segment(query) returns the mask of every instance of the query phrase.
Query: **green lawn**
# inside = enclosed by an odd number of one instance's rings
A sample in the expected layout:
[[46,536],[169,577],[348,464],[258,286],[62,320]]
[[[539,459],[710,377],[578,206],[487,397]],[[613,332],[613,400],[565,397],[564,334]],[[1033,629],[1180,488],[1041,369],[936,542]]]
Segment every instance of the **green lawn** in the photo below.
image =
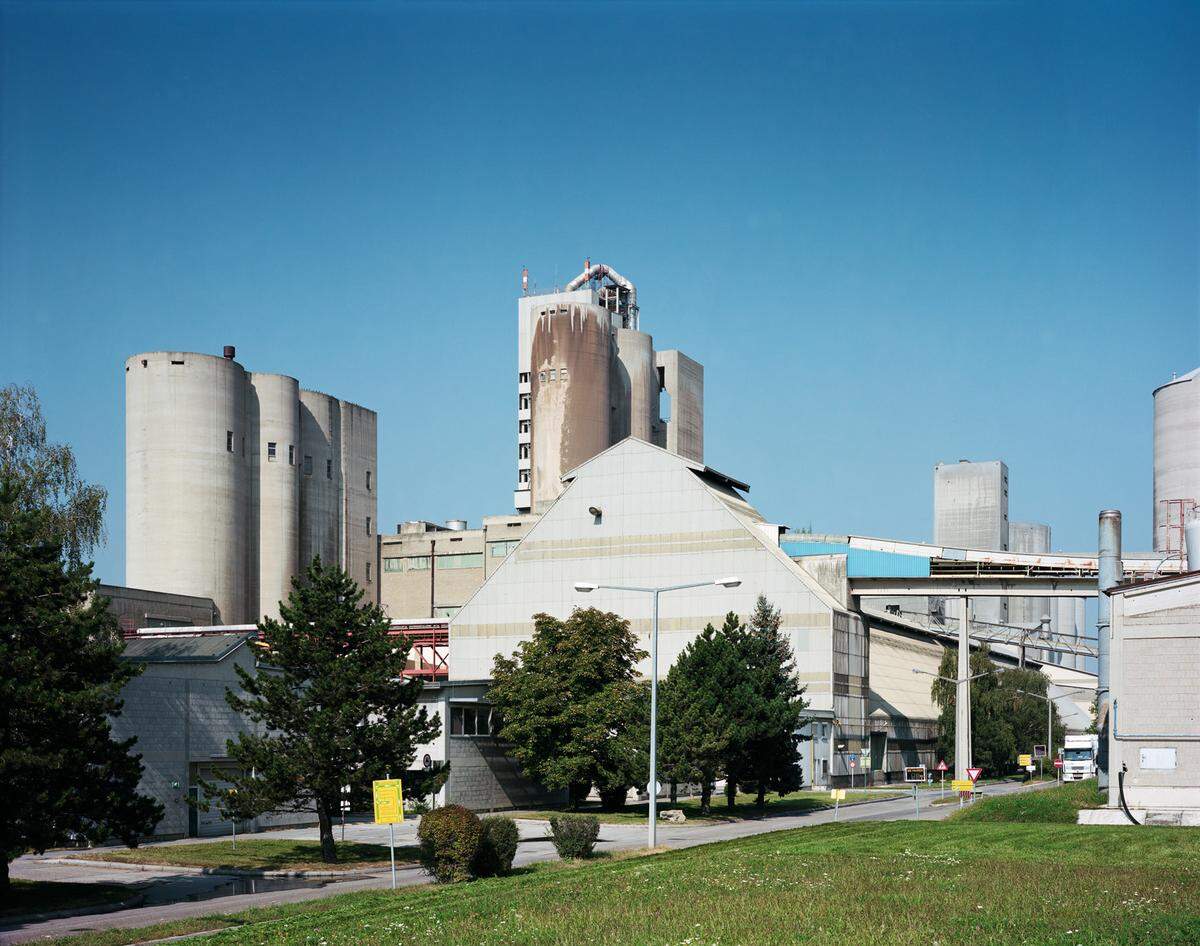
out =
[[957,821],[980,822],[1010,822],[1076,824],[1079,810],[1100,807],[1106,803],[1106,797],[1097,790],[1096,779],[1067,783],[1057,787],[981,800],[950,816]]
[[45,913],[119,903],[131,899],[139,892],[128,885],[114,884],[67,883],[34,881],[12,879],[7,895],[0,896],[0,920],[22,915]]
[[[682,808],[688,821],[712,823],[762,817],[764,813],[757,808],[754,795],[738,794],[733,809],[727,808],[725,796],[714,796],[710,816],[701,816],[699,798],[681,799],[674,804],[664,799],[659,801],[659,811]],[[833,806],[828,791],[800,791],[781,798],[773,795],[768,795],[765,810],[766,816],[803,813]],[[647,803],[628,805],[620,812],[603,812],[595,805],[582,806],[580,812],[595,815],[602,823],[623,824],[645,822],[647,818]],[[903,792],[868,792],[848,791],[842,806],[874,799],[901,797]],[[513,817],[544,820],[565,810],[544,809],[509,812]]]
[[[389,865],[389,847],[382,845],[339,841],[336,846],[338,857],[337,864],[327,864],[321,860],[319,842],[256,838],[236,841],[236,850],[229,840],[202,843],[153,845],[129,849],[108,849],[85,855],[86,859],[126,863],[221,868],[279,870],[351,870]],[[396,847],[396,861],[416,861],[418,849],[414,846]]]
[[644,857],[627,857],[571,864],[545,864],[513,876],[451,887],[368,892],[228,916],[185,921],[142,931],[115,931],[73,942],[109,946],[201,929],[224,930],[208,941],[223,946],[278,944],[425,946],[429,943],[519,944],[806,944],[838,946],[851,942],[906,946],[1006,944],[1190,946],[1200,941],[1200,831],[956,820],[945,822],[865,822],[822,825]]

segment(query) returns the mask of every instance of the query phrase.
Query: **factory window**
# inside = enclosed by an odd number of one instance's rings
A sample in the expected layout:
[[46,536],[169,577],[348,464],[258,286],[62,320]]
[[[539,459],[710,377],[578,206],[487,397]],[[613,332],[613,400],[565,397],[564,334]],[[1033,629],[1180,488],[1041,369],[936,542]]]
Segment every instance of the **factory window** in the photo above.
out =
[[170,364],[181,366],[186,363],[182,360],[171,360]]
[[530,430],[530,420],[520,420],[519,423],[519,433],[528,433]]
[[326,475],[327,479],[332,479],[332,460],[327,458],[326,463]]
[[366,581],[369,583],[371,582],[371,563],[367,562],[365,566]]
[[530,372],[520,372],[519,375],[519,383],[529,383],[530,379]]
[[438,618],[452,618],[461,610],[461,606],[443,606],[435,609],[434,616]]
[[548,375],[548,380],[553,382],[557,380],[557,369],[550,369]]
[[541,370],[539,373],[539,383],[545,383],[547,379],[546,372]]
[[565,368],[560,369],[560,380],[564,382],[568,380],[568,373],[567,368],[563,367]]
[[490,553],[491,557],[505,557],[515,549],[520,540],[504,540],[489,543]]
[[471,553],[458,553],[438,555],[436,561],[436,566],[439,570],[452,569],[483,568],[483,552],[473,552]]
[[295,446],[290,444],[289,443],[288,450],[288,461],[289,465],[295,465]]
[[519,400],[519,407],[522,409],[529,409],[530,407],[531,399],[529,394],[521,394]]
[[365,474],[365,479],[366,491],[370,492],[372,488],[372,473],[368,470]]
[[392,559],[390,561],[397,564],[386,567],[386,570],[393,571],[404,571],[427,570],[430,568],[430,556],[410,556],[408,557]]
[[311,455],[305,455],[303,459],[303,471],[305,476],[311,476],[313,472],[313,461]]
[[267,447],[267,455],[268,461],[274,461],[276,458],[276,454],[277,446],[276,442],[268,442]]
[[530,457],[529,444],[519,444],[519,459],[526,459]]
[[245,452],[246,440],[244,434],[241,439],[241,454],[244,458]]
[[371,535],[371,517],[367,516],[365,520],[366,528],[366,533],[368,536]]
[[490,707],[478,705],[452,705],[450,711],[450,736],[488,736],[492,734],[492,716]]
[[233,452],[233,446],[234,436],[232,431],[227,431],[226,442],[226,446],[227,452]]
[[520,484],[525,484],[529,483],[530,479],[528,470],[520,470],[518,474],[518,479]]

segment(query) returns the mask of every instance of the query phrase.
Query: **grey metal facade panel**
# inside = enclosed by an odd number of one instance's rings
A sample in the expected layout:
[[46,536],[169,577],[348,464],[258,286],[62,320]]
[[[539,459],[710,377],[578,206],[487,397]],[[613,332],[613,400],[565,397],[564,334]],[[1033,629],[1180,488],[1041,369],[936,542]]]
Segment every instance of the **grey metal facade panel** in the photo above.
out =
[[218,662],[233,653],[254,635],[243,632],[224,634],[211,634],[200,636],[169,635],[131,638],[127,641],[121,658],[131,661],[151,663],[194,662]]

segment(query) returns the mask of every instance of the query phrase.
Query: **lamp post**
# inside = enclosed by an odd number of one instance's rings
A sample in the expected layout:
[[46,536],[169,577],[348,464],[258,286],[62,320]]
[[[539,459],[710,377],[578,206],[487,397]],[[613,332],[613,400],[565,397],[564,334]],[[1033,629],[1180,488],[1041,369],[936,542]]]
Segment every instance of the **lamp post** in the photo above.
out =
[[[1029,691],[1025,691],[1018,688],[1014,688],[1016,692],[1045,701],[1047,705],[1047,755],[1053,759],[1052,732],[1053,697],[1046,694],[1040,694]],[[1064,688],[1066,692],[1086,690],[1090,688],[1080,687],[1075,687],[1071,688]],[[1039,760],[1039,775],[1043,771],[1041,768],[1041,760]]]
[[[927,675],[955,685],[956,693],[955,717],[956,721],[955,746],[955,779],[968,779],[967,771],[971,766],[971,748],[970,681],[999,671],[988,670],[972,675],[955,678],[951,678],[916,668],[911,668],[913,673]],[[964,666],[969,667],[969,662],[965,662],[960,651],[959,663],[960,673]],[[963,605],[965,614],[966,603],[964,599]]]
[[651,689],[648,806],[648,848],[656,848],[657,808],[657,768],[656,764],[657,740],[658,641],[659,631],[659,597],[663,593],[714,586],[736,589],[742,582],[736,576],[711,581],[689,583],[655,588],[610,585],[585,582],[574,582],[574,589],[581,593],[588,593],[600,589],[643,593],[653,595],[651,642]]

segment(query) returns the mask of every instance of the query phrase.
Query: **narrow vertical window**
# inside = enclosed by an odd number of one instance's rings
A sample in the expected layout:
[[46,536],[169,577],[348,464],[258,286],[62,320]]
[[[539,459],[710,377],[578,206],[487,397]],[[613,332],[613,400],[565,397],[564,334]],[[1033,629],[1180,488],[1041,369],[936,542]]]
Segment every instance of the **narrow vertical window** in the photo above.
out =
[[366,575],[366,581],[369,583],[371,580],[371,563],[367,562],[365,567]]
[[313,472],[313,463],[311,455],[305,455],[303,459],[303,471],[305,476],[311,476]]
[[372,488],[372,474],[369,469],[365,474],[365,479],[366,489],[369,493]]
[[267,447],[267,460],[273,462],[276,458],[277,446],[277,442],[268,442]]
[[288,448],[288,461],[289,465],[295,465],[295,446],[289,443]]
[[227,452],[233,452],[233,448],[234,436],[232,431],[227,431],[226,442],[226,446]]
[[368,536],[372,534],[372,528],[371,517],[367,516],[365,521],[366,523],[366,533]]

